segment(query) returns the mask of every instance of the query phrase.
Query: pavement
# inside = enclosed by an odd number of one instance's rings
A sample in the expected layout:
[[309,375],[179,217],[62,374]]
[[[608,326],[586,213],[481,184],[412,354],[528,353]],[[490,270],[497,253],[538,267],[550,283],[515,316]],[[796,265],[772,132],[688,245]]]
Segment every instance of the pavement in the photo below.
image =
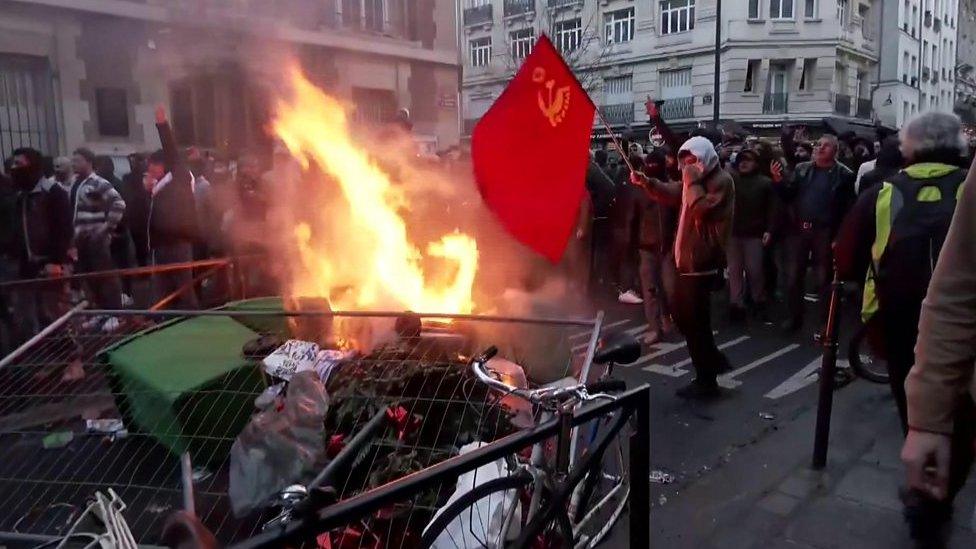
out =
[[[641,360],[616,372],[630,384],[651,384],[651,469],[667,473],[674,479],[670,484],[651,483],[651,547],[680,548],[891,548],[912,547],[897,494],[904,479],[899,457],[902,435],[888,386],[857,380],[835,391],[828,464],[821,472],[811,468],[821,348],[812,341],[813,324],[799,334],[787,337],[771,325],[730,326],[725,322],[722,303],[716,303],[715,337],[730,359],[734,370],[719,381],[725,387],[723,398],[708,403],[688,402],[676,397],[673,390],[694,378],[687,353],[681,342],[647,347]],[[976,547],[973,519],[976,483],[971,481],[957,499],[950,548]],[[645,332],[639,306],[623,306],[607,305],[608,326],[640,335]],[[604,546],[626,547],[627,516]],[[850,331],[851,314],[847,314],[841,329],[841,350]]]

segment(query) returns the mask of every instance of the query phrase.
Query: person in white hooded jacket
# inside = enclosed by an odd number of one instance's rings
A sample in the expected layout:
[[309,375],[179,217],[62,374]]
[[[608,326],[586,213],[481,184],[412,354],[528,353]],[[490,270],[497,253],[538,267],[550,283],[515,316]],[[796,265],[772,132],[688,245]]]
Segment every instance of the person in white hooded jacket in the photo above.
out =
[[717,374],[730,369],[728,360],[715,344],[711,326],[711,292],[720,285],[722,272],[725,266],[725,249],[730,235],[734,201],[734,184],[730,175],[721,168],[718,156],[712,143],[706,138],[698,136],[690,139],[681,146],[678,155],[682,181],[660,181],[636,172],[631,175],[631,183],[643,187],[653,200],[666,204],[680,206],[680,215],[674,247],[675,260],[678,274],[673,299],[673,317],[679,329],[685,337],[697,376],[691,384],[678,390],[678,396],[689,398],[710,398],[719,395]]

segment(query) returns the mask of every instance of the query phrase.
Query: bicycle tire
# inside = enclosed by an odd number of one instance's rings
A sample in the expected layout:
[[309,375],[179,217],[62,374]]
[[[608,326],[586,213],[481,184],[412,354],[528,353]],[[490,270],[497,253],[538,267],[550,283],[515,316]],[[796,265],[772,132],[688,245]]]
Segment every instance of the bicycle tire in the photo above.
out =
[[[574,535],[576,539],[584,538],[586,543],[575,547],[590,548],[602,542],[613,526],[619,519],[627,505],[630,491],[630,473],[627,461],[629,437],[632,432],[632,424],[628,421],[604,452],[602,459],[588,472],[582,484],[582,490],[574,520]],[[607,483],[607,476],[619,475],[620,481]],[[598,508],[590,508],[589,503],[595,499]],[[617,458],[616,469],[612,466],[614,456]],[[599,511],[598,515],[588,516]],[[610,421],[604,417],[604,423]]]
[[[455,519],[477,502],[497,492],[502,493],[512,490],[520,491],[531,487],[533,483],[533,478],[527,474],[498,478],[477,486],[453,502],[437,516],[423,532],[419,547],[423,549],[429,549],[438,538]],[[564,540],[572,540],[573,533],[568,517],[565,512],[557,513],[556,523],[559,529],[559,533]],[[523,508],[523,516],[519,518],[524,529],[526,523],[525,511]]]
[[849,363],[855,374],[865,380],[880,384],[889,384],[889,379],[886,362],[876,356],[867,347],[863,353],[861,348],[868,344],[867,339],[867,326],[862,323],[849,342],[847,355]]

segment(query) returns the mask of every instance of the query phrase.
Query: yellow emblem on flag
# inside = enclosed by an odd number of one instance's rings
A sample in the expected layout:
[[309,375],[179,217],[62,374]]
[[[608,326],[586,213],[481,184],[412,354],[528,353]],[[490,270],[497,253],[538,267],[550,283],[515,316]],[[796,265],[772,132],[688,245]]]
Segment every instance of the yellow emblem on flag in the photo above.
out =
[[555,79],[546,80],[546,76],[545,69],[538,67],[533,70],[532,80],[535,82],[543,85],[547,93],[547,97],[540,89],[537,96],[538,104],[541,111],[549,121],[552,126],[555,127],[562,122],[569,108],[569,102],[571,93],[570,86],[555,87]]

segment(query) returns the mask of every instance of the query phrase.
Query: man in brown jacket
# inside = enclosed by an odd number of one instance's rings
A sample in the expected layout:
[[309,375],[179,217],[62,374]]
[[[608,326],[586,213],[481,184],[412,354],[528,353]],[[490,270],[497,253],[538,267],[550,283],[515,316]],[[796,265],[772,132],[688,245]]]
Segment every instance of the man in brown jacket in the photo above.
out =
[[685,337],[696,373],[695,381],[677,391],[678,396],[685,398],[712,398],[718,395],[717,374],[730,369],[728,360],[715,344],[711,324],[711,293],[719,284],[725,264],[725,249],[730,235],[734,201],[734,185],[728,173],[721,169],[718,156],[711,141],[698,135],[686,141],[679,150],[678,157],[682,174],[682,182],[663,182],[635,172],[631,177],[632,183],[644,187],[652,199],[665,204],[680,205],[680,214],[674,248],[678,276],[676,281],[672,312],[677,326]]
[[976,377],[973,372],[976,361],[976,163],[970,169],[962,190],[951,226],[922,305],[915,361],[905,384],[907,394],[909,431],[904,444],[901,456],[907,467],[908,485],[916,497],[942,502],[942,509],[932,519],[942,523],[950,517],[952,499],[964,483],[972,460],[974,423],[972,401],[976,396]]

